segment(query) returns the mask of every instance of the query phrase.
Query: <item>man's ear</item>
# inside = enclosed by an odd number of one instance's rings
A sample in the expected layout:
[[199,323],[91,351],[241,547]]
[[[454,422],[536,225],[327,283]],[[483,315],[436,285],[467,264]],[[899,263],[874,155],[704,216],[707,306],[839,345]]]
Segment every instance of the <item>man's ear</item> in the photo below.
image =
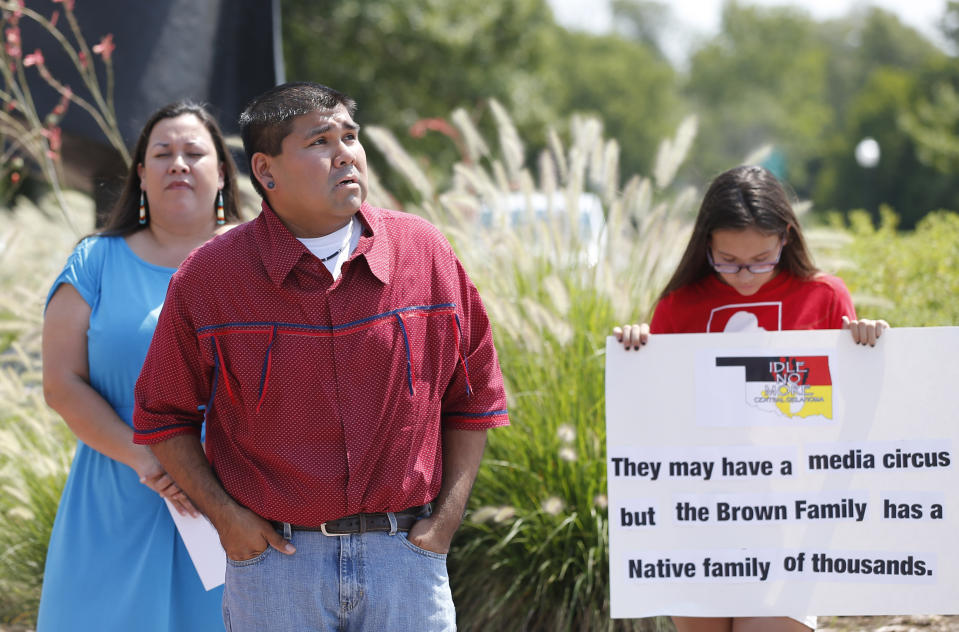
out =
[[271,190],[276,186],[271,169],[271,157],[262,152],[256,152],[251,158],[251,169],[254,176],[264,190]]

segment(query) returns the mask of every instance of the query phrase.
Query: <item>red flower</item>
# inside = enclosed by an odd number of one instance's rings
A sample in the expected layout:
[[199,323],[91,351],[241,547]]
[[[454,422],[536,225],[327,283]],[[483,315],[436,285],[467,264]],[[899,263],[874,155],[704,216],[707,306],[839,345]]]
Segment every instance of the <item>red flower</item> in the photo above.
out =
[[61,98],[58,103],[53,109],[51,113],[54,118],[58,119],[64,115],[71,100],[72,94],[72,90],[69,86],[65,86],[60,90]]
[[46,128],[40,132],[47,139],[50,147],[50,151],[55,154],[59,152],[62,144],[61,133],[61,129],[55,125],[54,127]]
[[51,16],[50,21],[51,27],[56,27],[56,25],[58,21],[59,15],[59,11],[54,11]]
[[86,55],[84,51],[80,51],[79,50],[78,55],[79,62],[82,68],[86,68],[88,64],[87,56]]
[[18,172],[14,172],[10,174],[10,179],[12,183],[17,184],[20,180],[21,176]]
[[8,44],[13,45],[20,45],[21,41],[19,27],[15,25],[8,27],[5,31],[5,39]]
[[65,8],[69,11],[73,11],[75,4],[75,0],[53,0],[54,3],[63,3]]
[[109,62],[113,51],[117,48],[113,42],[113,38],[112,34],[106,34],[101,40],[99,44],[95,45],[92,49],[94,53],[99,54],[103,57],[104,61]]
[[455,139],[459,136],[458,132],[444,118],[425,118],[417,121],[410,127],[409,134],[415,138],[420,138],[424,136],[427,131],[435,131]]
[[34,53],[26,55],[23,59],[23,66],[28,67],[34,65],[43,66],[45,62],[44,58],[40,49],[36,49]]
[[16,26],[10,26],[5,31],[5,49],[8,56],[15,59],[20,57],[22,52],[20,44],[21,46],[20,29]]

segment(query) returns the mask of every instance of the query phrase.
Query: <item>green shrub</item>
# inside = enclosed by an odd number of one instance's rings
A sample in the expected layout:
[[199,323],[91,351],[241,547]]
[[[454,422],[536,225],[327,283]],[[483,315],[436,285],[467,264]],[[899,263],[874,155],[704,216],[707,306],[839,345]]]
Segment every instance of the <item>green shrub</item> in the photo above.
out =
[[[959,213],[942,211],[927,215],[911,232],[897,233],[897,216],[888,208],[882,208],[880,226],[874,227],[867,213],[860,211],[849,214],[848,229],[854,238],[843,253],[852,263],[840,273],[853,294],[859,316],[882,318],[894,326],[953,326],[959,324]],[[840,219],[833,217],[833,224],[841,226]]]
[[38,606],[47,548],[55,515],[70,463],[75,442],[72,435],[53,413],[48,412],[37,391],[30,389],[18,389],[29,394],[16,410],[6,412],[2,424],[6,429],[0,431],[3,453],[0,459],[0,526],[0,621],[12,623],[33,624]]

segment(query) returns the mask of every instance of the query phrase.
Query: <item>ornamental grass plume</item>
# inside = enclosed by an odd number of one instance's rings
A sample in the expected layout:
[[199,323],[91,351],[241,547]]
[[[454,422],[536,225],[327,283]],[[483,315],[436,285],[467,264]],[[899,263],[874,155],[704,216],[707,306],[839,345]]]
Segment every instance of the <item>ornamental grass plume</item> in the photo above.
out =
[[[43,304],[46,291],[76,240],[68,225],[54,220],[56,201],[48,195],[37,206],[25,198],[18,198],[16,207],[0,214],[0,491],[0,622],[30,625],[34,620],[39,599],[48,539],[75,445],[75,439],[56,413],[47,407],[43,399],[40,350]],[[74,223],[84,231],[92,230],[93,204],[88,198],[68,191],[64,195]]]
[[557,516],[564,510],[565,504],[562,499],[555,496],[551,496],[543,501],[541,507],[544,512],[552,516]]
[[485,506],[479,508],[472,512],[469,519],[476,523],[481,524],[493,519],[499,510],[499,508],[491,506]]
[[[618,176],[619,143],[604,138],[600,120],[577,115],[571,118],[568,130],[548,130],[548,147],[537,154],[533,169],[526,162],[526,148],[504,108],[491,102],[489,112],[495,126],[496,144],[487,142],[465,110],[458,110],[450,117],[462,144],[460,161],[451,166],[429,165],[410,156],[387,130],[374,127],[366,138],[409,183],[419,198],[405,203],[405,208],[429,219],[445,233],[480,291],[490,317],[507,388],[512,428],[490,432],[486,457],[474,487],[470,512],[458,533],[449,563],[461,630],[666,630],[667,620],[614,621],[609,618],[608,565],[603,371],[605,340],[613,324],[645,318],[685,244],[698,195],[691,189],[673,190],[669,183],[696,128],[693,119],[686,122],[661,156],[657,180],[637,175],[621,184]],[[434,178],[428,187],[422,178]]]
[[557,428],[557,435],[562,443],[567,444],[572,443],[576,437],[576,428],[570,424],[563,424]]

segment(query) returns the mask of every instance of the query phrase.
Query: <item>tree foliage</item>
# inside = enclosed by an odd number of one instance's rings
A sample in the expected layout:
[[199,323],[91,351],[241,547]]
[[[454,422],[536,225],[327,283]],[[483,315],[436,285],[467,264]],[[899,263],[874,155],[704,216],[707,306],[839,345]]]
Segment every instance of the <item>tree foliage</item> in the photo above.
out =
[[611,6],[614,24],[614,32],[628,39],[634,40],[643,44],[661,58],[665,58],[663,43],[667,30],[673,26],[672,14],[668,3],[652,0],[611,0]]
[[624,39],[614,35],[599,36],[582,33],[563,32],[557,62],[563,70],[564,80],[557,101],[562,111],[590,113],[599,116],[604,123],[606,132],[623,143],[622,170],[627,175],[649,172],[659,139],[675,128],[681,118],[682,106],[678,92],[675,71],[651,49],[640,42]]
[[445,115],[451,107],[469,106],[493,96],[514,111],[519,122],[551,120],[554,115],[542,91],[543,73],[556,28],[545,0],[466,0],[454,3],[428,0],[411,4],[402,0],[379,0],[361,3],[338,0],[292,0],[283,3],[285,31],[284,43],[289,78],[318,80],[350,94],[361,103],[364,115],[380,124],[410,126],[420,118]]
[[[959,72],[953,56],[925,70],[922,81],[923,89],[910,108],[901,114],[899,120],[900,126],[916,145],[919,159],[923,164],[935,168],[944,176],[956,176],[959,172]],[[959,51],[959,2],[954,0],[949,2],[940,24],[943,35],[950,42],[953,52]]]
[[959,173],[959,94],[951,82],[941,81],[932,86],[932,95],[928,97],[921,97],[912,109],[903,113],[900,122],[904,130],[916,144],[919,158],[922,163],[933,167],[946,175]]
[[[423,131],[448,128],[423,123],[461,107],[475,120],[482,120],[488,97],[497,99],[511,113],[522,136],[540,147],[545,144],[549,127],[576,111],[600,114],[611,132],[629,140],[623,152],[624,173],[643,172],[653,158],[658,140],[682,118],[675,73],[663,59],[645,43],[616,36],[600,36],[569,32],[557,25],[545,0],[465,0],[454,3],[434,0],[412,3],[401,0],[372,0],[361,3],[344,0],[284,0],[284,50],[289,80],[315,80],[341,90],[358,100],[360,121],[384,126],[401,135],[412,152],[450,160],[457,149],[446,138]],[[403,184],[392,178],[390,186],[402,190]]]
[[[494,97],[513,112],[521,130],[535,130],[542,140],[546,123],[558,117],[548,90],[551,80],[548,62],[555,49],[556,26],[545,0],[464,0],[457,2],[428,0],[412,3],[401,0],[372,0],[363,3],[350,0],[287,0],[283,1],[284,47],[288,80],[314,80],[347,93],[358,102],[360,123],[375,123],[403,133],[405,137],[418,121],[443,116],[458,106],[470,111],[480,109],[487,98]],[[416,130],[421,137],[410,144],[415,152],[448,159],[454,158],[455,150],[448,141],[422,129]],[[390,185],[401,188],[392,178]]]
[[959,1],[955,0],[948,0],[944,14],[940,22],[940,29],[947,40],[951,43],[953,56],[959,52]]
[[[860,4],[844,17],[823,21],[796,7],[759,7],[733,0],[724,5],[719,33],[701,42],[683,71],[671,66],[662,49],[676,26],[667,4],[653,0],[614,0],[615,32],[601,35],[566,29],[556,24],[546,0],[465,0],[461,2],[378,0],[357,3],[344,0],[284,0],[284,45],[290,79],[313,79],[344,90],[360,102],[360,121],[391,129],[414,156],[428,156],[421,166],[462,157],[465,139],[457,138],[456,124],[442,117],[456,108],[473,121],[485,121],[486,98],[493,97],[512,113],[529,158],[547,144],[550,132],[563,118],[576,111],[598,116],[608,134],[621,139],[620,175],[648,172],[656,153],[656,142],[690,112],[697,115],[701,126],[693,156],[679,179],[698,184],[737,163],[764,145],[774,149],[766,164],[782,175],[801,197],[811,198],[818,209],[867,208],[876,218],[881,202],[895,207],[907,229],[931,209],[959,207],[959,66],[954,58],[885,10]],[[877,139],[882,153],[878,167],[864,170],[854,159],[855,146],[866,136]],[[943,33],[956,51],[959,2],[950,1],[940,22]],[[386,174],[387,186],[399,194],[410,193],[375,155],[373,164]]]
[[[957,134],[950,89],[941,86],[948,69],[954,68],[956,61],[890,13],[878,8],[859,8],[839,20],[817,21],[799,9],[787,7],[762,8],[730,2],[724,8],[721,32],[693,56],[686,90],[703,123],[695,160],[703,178],[724,169],[761,144],[772,144],[785,158],[786,178],[802,197],[810,197],[819,209],[867,208],[876,217],[880,203],[888,203],[900,212],[903,227],[912,227],[923,214],[935,208],[956,206],[959,183],[942,175],[955,167],[951,158]],[[865,137],[876,138],[882,151],[878,167],[867,170],[854,161],[855,146]]]

